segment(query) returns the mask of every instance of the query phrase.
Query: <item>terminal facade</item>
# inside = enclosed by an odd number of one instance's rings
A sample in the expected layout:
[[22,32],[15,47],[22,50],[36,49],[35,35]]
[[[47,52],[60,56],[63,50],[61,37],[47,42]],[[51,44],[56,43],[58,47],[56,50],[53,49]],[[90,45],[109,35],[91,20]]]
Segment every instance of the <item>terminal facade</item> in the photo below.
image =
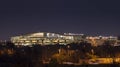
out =
[[11,37],[11,42],[15,44],[16,45],[25,45],[23,46],[30,45],[38,44],[43,45],[51,45],[60,44],[64,45],[69,44],[74,42],[75,43],[80,43],[81,41],[84,42],[82,41],[89,43],[91,43],[92,46],[96,46],[104,44],[105,41],[109,41],[111,44],[112,45],[118,45],[119,47],[120,43],[120,39],[119,41],[118,38],[115,36],[89,36],[82,34],[67,33],[61,33],[63,34],[59,33],[60,34],[55,33],[43,32],[38,32],[36,33],[26,34],[24,35]]
[[48,45],[52,44],[50,45],[59,44],[64,44],[64,45],[74,42],[79,42],[84,39],[83,36],[84,38],[84,34],[78,34],[68,33],[58,34],[54,33],[42,32],[36,32],[38,33],[33,33],[20,36],[11,37],[11,41],[16,45],[28,45],[39,44],[44,45]]

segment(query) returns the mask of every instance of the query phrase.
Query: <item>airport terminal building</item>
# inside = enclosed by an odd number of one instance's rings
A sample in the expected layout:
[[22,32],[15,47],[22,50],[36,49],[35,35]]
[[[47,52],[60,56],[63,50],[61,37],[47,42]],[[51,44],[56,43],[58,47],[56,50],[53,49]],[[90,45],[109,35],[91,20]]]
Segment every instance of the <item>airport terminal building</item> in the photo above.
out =
[[54,33],[42,32],[36,32],[38,33],[33,33],[19,36],[11,37],[11,41],[16,45],[31,45],[36,44],[47,45],[62,44],[66,45],[67,44],[74,42],[80,42],[83,38],[84,34],[78,34],[68,33],[58,34]]

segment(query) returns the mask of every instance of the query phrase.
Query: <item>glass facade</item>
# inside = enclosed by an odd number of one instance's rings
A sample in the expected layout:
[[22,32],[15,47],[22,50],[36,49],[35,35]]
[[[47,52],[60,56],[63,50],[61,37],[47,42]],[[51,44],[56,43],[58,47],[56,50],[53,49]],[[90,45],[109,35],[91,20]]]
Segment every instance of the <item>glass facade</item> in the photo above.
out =
[[16,45],[26,45],[39,44],[44,45],[48,45],[52,44],[50,45],[59,44],[68,44],[79,40],[83,38],[80,38],[83,36],[81,35],[77,35],[73,34],[75,35],[69,34],[61,34],[51,33],[41,32],[37,32],[39,33],[34,33],[20,36],[11,37],[11,41]]

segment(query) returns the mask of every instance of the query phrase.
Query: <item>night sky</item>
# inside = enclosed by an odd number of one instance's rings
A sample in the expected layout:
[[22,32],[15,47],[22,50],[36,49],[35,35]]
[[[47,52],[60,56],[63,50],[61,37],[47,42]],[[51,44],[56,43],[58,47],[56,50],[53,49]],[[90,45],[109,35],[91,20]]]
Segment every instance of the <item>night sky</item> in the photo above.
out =
[[45,32],[59,32],[59,33],[63,32],[67,32],[80,33],[92,35],[120,35],[120,0],[37,0],[39,1],[33,0],[4,0],[0,1],[0,39],[4,40],[7,39],[7,40],[12,36],[14,36],[29,33],[42,31]]

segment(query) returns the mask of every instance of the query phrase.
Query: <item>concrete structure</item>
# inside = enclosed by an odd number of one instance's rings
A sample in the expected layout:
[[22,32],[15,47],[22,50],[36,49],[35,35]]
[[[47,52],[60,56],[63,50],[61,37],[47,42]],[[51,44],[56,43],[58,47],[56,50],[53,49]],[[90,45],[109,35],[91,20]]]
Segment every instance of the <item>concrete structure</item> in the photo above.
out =
[[39,44],[43,45],[54,44],[52,45],[57,44],[59,43],[60,44],[68,44],[73,42],[77,42],[81,40],[82,40],[82,38],[83,34],[77,34],[69,33],[59,34],[53,33],[41,32],[37,32],[39,33],[34,33],[20,36],[11,37],[11,41],[16,45],[26,45]]
[[117,43],[118,39],[116,36],[87,36],[86,38],[87,42],[91,43],[94,47],[95,46],[101,45],[106,41],[108,41],[112,44],[109,44],[114,46],[119,44]]

